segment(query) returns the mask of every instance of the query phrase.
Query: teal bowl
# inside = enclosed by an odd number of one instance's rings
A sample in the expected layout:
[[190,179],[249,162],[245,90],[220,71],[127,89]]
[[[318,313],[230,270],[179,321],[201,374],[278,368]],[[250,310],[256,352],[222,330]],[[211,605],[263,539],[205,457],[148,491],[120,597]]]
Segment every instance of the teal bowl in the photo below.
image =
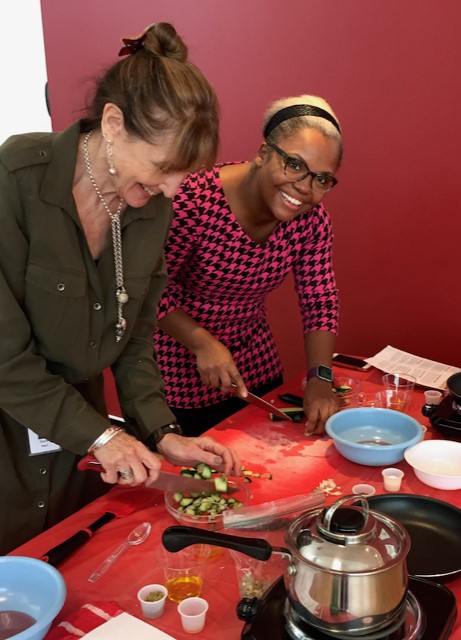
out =
[[401,412],[385,408],[363,407],[342,410],[326,420],[326,432],[332,439],[335,447],[342,456],[351,461],[359,464],[371,466],[380,466],[391,465],[403,460],[405,450],[422,440],[424,435],[424,430],[417,420]]
[[15,640],[42,640],[47,633],[54,619],[62,608],[66,597],[66,586],[63,578],[59,571],[52,566],[41,560],[20,556],[1,556],[0,561],[0,637],[8,637],[7,633],[19,629],[17,625],[23,622],[25,616],[30,617],[32,624],[23,630],[11,636]]

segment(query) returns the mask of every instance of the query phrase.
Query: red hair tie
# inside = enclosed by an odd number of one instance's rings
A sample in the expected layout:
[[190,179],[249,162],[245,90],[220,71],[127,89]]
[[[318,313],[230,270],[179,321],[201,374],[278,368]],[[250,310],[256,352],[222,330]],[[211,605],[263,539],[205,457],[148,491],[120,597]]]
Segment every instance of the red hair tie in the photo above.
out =
[[143,49],[146,36],[149,28],[154,25],[150,25],[139,34],[134,36],[122,37],[122,41],[124,45],[120,50],[118,54],[119,57],[127,55],[132,55]]

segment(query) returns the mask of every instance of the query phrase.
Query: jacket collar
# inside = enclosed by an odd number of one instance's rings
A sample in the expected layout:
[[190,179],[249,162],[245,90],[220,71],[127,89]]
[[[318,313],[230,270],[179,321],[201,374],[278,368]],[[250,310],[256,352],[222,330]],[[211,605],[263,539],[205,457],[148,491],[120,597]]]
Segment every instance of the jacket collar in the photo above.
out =
[[[81,132],[81,121],[77,121],[66,130],[53,134],[43,151],[49,155],[49,164],[41,188],[41,198],[45,201],[58,206],[66,211],[75,218],[77,213],[72,193],[73,182],[78,151],[79,139]],[[139,208],[127,207],[122,216],[122,227],[131,221],[142,218],[150,219],[155,217],[157,210],[155,204],[159,199],[168,200],[162,195],[152,197],[145,206]]]

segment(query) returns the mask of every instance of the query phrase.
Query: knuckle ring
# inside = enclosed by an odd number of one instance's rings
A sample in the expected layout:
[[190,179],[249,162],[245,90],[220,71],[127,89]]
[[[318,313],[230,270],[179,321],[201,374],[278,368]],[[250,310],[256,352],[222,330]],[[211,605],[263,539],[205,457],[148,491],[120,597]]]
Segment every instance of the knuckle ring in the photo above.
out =
[[131,469],[129,469],[125,471],[120,471],[119,474],[120,478],[124,480],[132,480],[134,477],[134,475]]

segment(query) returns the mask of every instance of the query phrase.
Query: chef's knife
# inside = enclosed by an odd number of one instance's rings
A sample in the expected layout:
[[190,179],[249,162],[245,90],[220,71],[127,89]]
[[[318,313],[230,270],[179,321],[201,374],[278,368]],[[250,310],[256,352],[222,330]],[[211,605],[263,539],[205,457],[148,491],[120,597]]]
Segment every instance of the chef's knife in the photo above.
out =
[[241,396],[237,391],[237,385],[234,383],[232,383],[232,387],[236,390],[236,395],[248,403],[258,407],[273,414],[282,419],[292,421],[291,417],[275,406],[259,397],[249,392],[246,397]]
[[111,512],[106,512],[96,520],[85,528],[78,531],[70,537],[46,552],[40,559],[53,566],[56,566],[82,545],[89,540],[98,529],[112,520],[116,518],[116,514]]
[[[199,493],[203,492],[232,494],[239,490],[237,486],[233,486],[229,484],[225,492],[217,490],[214,481],[199,479],[163,471],[160,471],[158,478],[152,484],[146,485],[146,488],[159,489],[184,493],[187,492],[194,492]],[[103,471],[102,465],[94,456],[86,455],[79,462],[77,466],[79,470],[94,470],[99,472]]]

